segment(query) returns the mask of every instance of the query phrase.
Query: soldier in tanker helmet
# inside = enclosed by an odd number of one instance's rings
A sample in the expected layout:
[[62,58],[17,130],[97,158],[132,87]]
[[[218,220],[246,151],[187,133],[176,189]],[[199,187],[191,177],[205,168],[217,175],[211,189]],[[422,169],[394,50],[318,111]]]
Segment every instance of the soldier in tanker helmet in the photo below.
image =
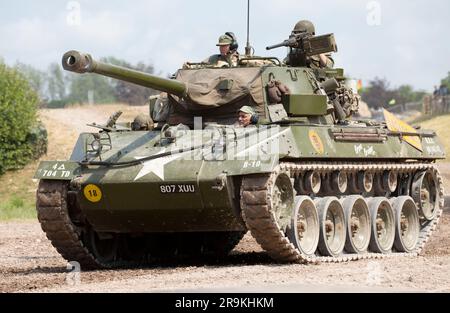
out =
[[203,62],[213,66],[221,68],[222,67],[237,67],[239,60],[239,54],[237,50],[239,46],[235,35],[231,32],[228,32],[223,35],[219,37],[218,43],[217,45],[220,50],[220,54],[216,54],[211,56]]
[[236,127],[240,127],[245,128],[251,125],[256,125],[258,122],[258,116],[256,112],[252,107],[248,106],[244,106],[239,110],[238,115],[238,120],[235,125]]
[[[331,56],[331,54],[322,54],[313,56],[307,58],[307,66],[308,66],[314,69],[324,68],[328,68],[330,69],[334,67],[334,61]],[[307,20],[300,20],[295,26],[292,32],[292,36],[301,33],[307,33],[310,35],[315,35],[315,27],[313,23]],[[288,65],[295,66],[299,62],[295,59],[299,56],[298,55],[295,48],[291,48],[289,53],[284,62]]]

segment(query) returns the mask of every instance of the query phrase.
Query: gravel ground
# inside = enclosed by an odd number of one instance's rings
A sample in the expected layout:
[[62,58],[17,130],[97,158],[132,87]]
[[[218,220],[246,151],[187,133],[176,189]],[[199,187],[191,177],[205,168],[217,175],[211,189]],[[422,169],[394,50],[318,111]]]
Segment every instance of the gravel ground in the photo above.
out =
[[403,258],[375,261],[361,261],[342,264],[298,265],[275,265],[250,236],[246,236],[228,258],[217,264],[181,264],[168,267],[163,265],[142,269],[95,271],[91,272],[81,272],[79,282],[67,272],[66,263],[53,248],[36,222],[8,223],[0,223],[0,292],[184,292],[243,292],[247,291],[256,292],[341,291],[417,291],[450,292],[450,213],[447,212],[423,255],[416,258]]

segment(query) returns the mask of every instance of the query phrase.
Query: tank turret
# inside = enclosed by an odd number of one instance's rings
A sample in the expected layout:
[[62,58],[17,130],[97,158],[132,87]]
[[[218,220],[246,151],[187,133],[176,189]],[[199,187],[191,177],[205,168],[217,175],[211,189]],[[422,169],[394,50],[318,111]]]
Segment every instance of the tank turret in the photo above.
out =
[[62,59],[62,65],[65,70],[81,74],[88,73],[94,73],[125,81],[145,87],[154,89],[181,97],[185,96],[187,88],[185,83],[177,81],[163,78],[137,71],[118,66],[105,63],[94,60],[90,54],[86,54],[75,51],[70,51],[65,53]]

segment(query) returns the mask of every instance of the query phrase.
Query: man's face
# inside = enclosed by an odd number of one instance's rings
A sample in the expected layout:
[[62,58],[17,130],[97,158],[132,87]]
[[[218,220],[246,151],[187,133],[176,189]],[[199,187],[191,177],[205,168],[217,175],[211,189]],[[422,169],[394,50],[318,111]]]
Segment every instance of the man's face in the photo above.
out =
[[229,53],[230,49],[230,45],[224,45],[220,46],[220,54],[223,56],[225,56]]
[[241,127],[246,127],[250,125],[251,123],[251,118],[252,116],[253,115],[242,112],[239,112],[238,122]]

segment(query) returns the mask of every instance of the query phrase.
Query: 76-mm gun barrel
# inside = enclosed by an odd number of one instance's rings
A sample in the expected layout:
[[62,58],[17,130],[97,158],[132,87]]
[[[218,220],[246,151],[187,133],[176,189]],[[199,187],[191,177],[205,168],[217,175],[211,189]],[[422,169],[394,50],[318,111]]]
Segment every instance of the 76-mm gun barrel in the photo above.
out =
[[186,97],[187,88],[184,83],[174,80],[166,79],[145,73],[101,62],[94,60],[90,54],[86,54],[75,51],[70,51],[65,53],[62,60],[62,65],[65,70],[81,74],[88,73],[95,73],[101,75],[128,82],[148,88],[156,89],[157,90],[181,97]]

